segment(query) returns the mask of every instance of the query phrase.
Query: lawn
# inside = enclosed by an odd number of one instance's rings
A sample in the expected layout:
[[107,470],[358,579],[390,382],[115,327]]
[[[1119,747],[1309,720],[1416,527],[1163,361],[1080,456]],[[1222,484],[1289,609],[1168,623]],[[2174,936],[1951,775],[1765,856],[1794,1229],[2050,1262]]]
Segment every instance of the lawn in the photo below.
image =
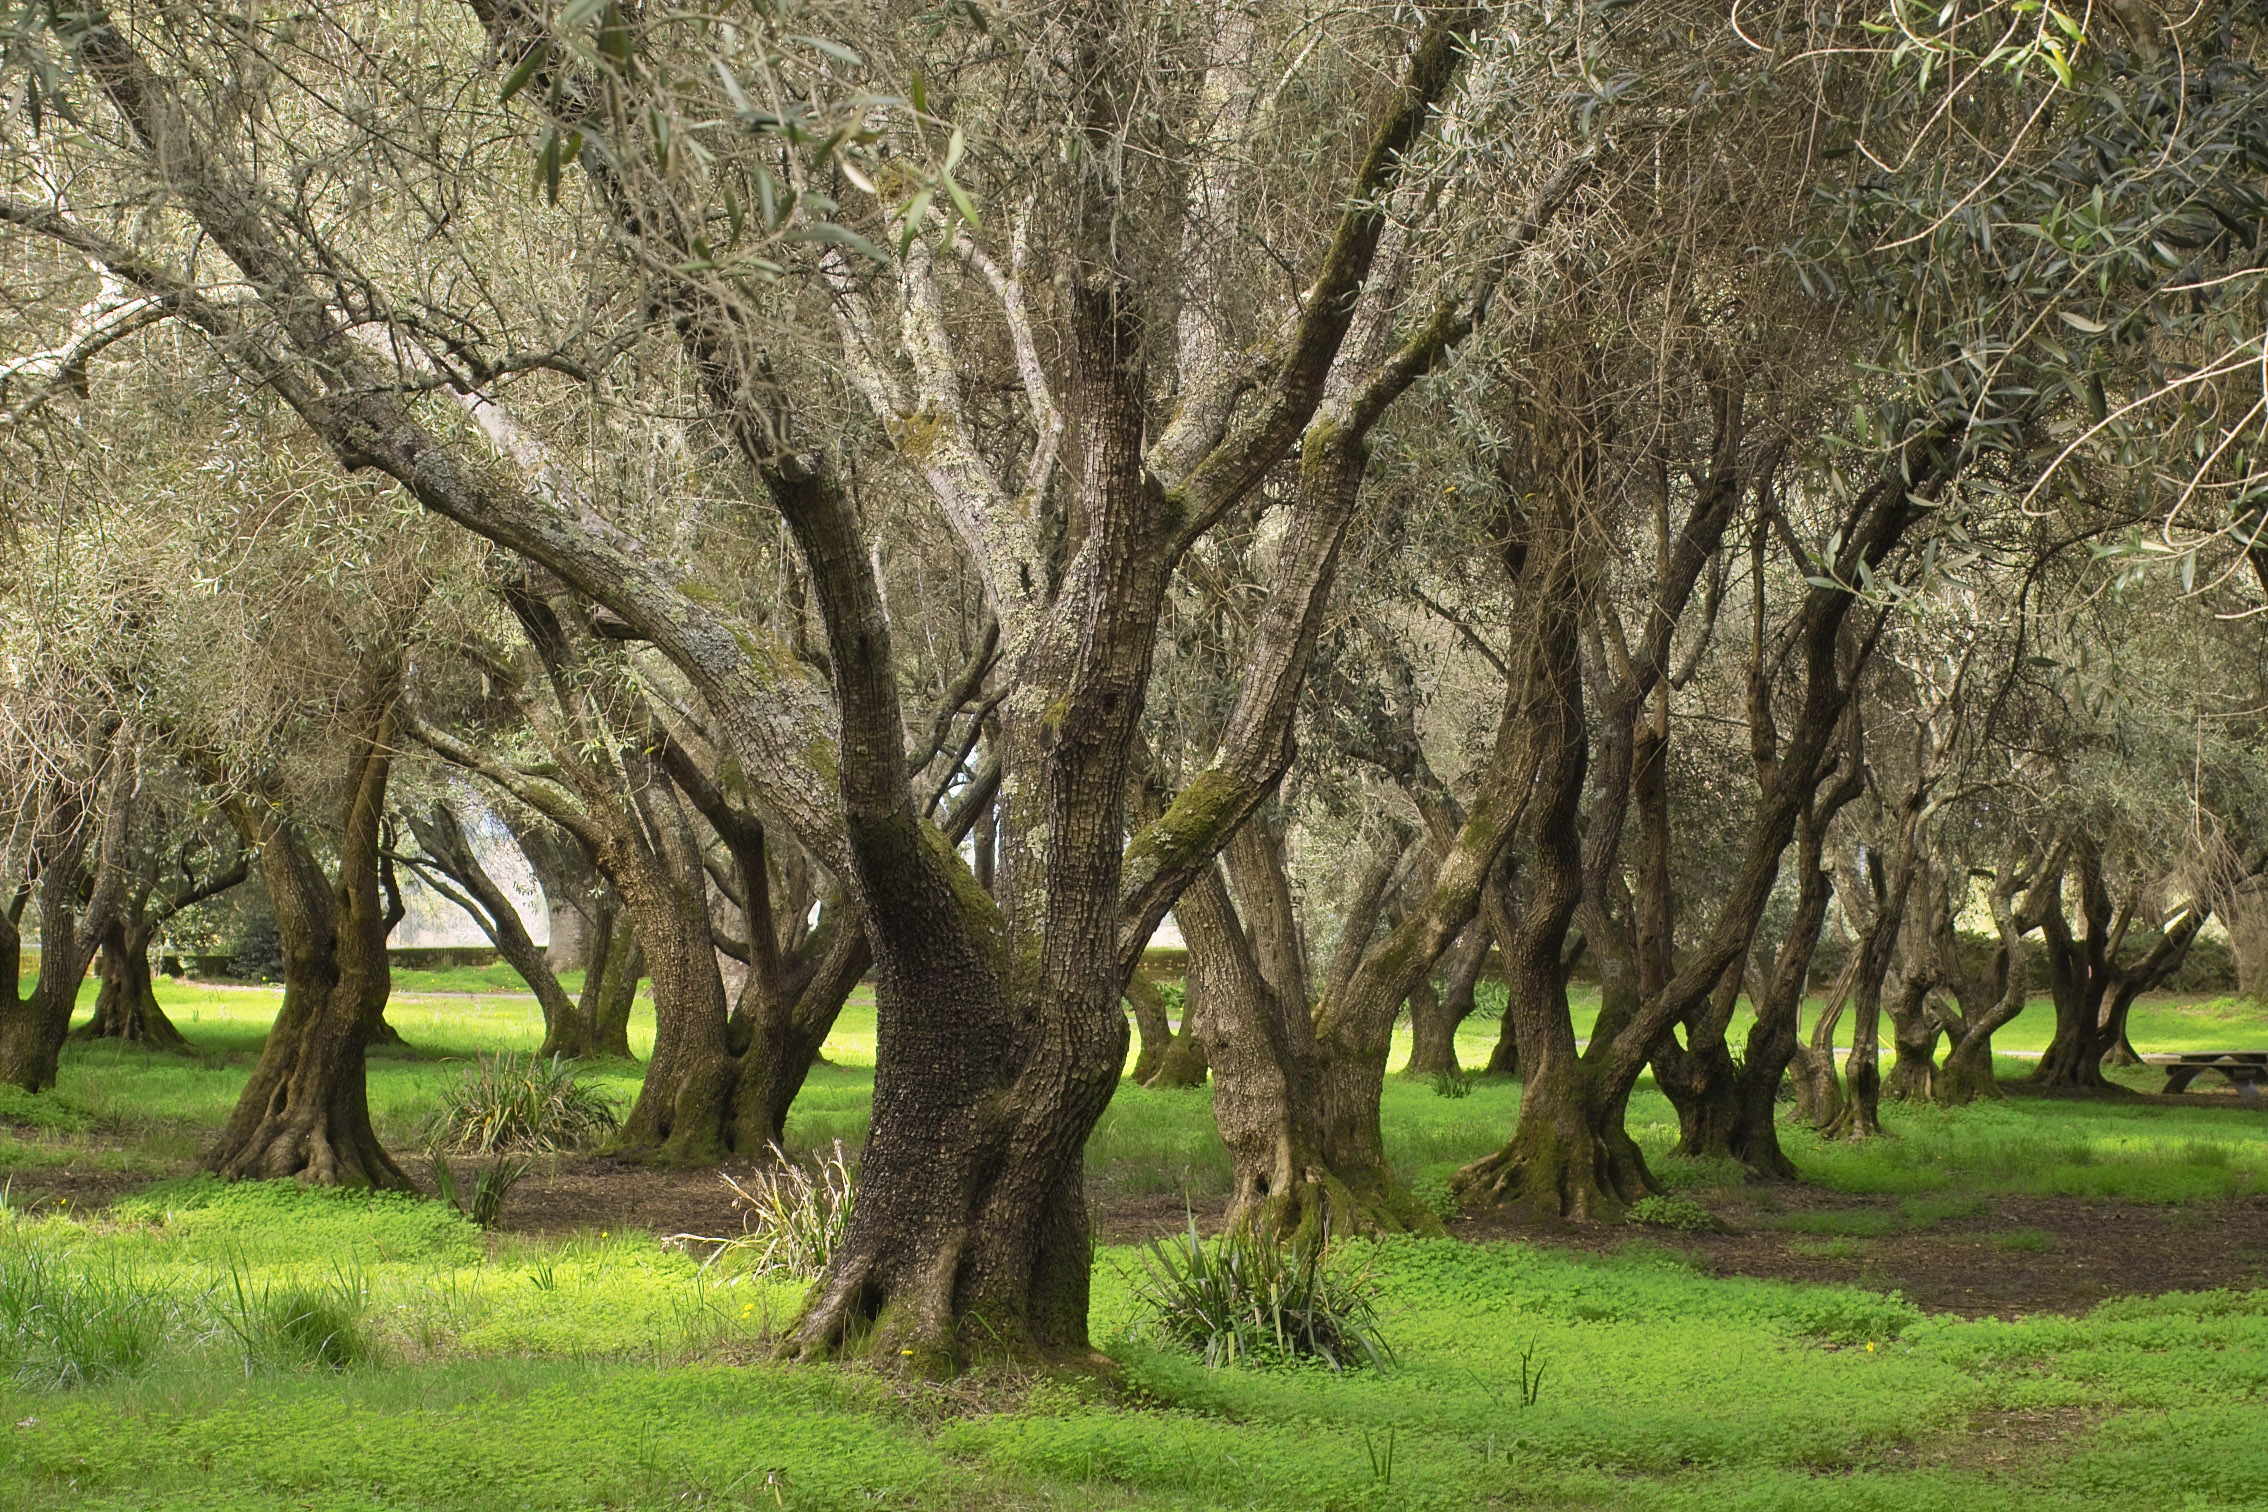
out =
[[[1969,1263],[2013,1276],[2079,1264],[2090,1218],[2199,1234],[2268,1232],[2268,1116],[2234,1104],[2015,1100],[1957,1111],[1889,1108],[1890,1139],[1832,1146],[1788,1131],[1806,1188],[1743,1188],[1730,1170],[1659,1159],[1666,1183],[1742,1232],[1695,1241],[1663,1228],[1348,1245],[1343,1261],[1372,1266],[1395,1366],[1382,1373],[1208,1368],[1165,1349],[1133,1294],[1142,1252],[1112,1243],[1098,1253],[1092,1329],[1109,1371],[991,1378],[941,1389],[768,1360],[762,1339],[797,1304],[797,1286],[714,1269],[602,1214],[568,1233],[481,1233],[437,1201],[215,1184],[186,1172],[241,1084],[275,998],[268,991],[165,984],[166,1003],[203,1058],[73,1046],[56,1096],[0,1096],[0,1165],[25,1183],[89,1168],[141,1187],[100,1212],[10,1211],[0,1222],[0,1452],[0,1508],[1370,1508],[2101,1509],[2268,1506],[2256,1469],[2268,1454],[2268,1254],[2232,1250],[2226,1285],[2059,1309],[1920,1307],[1885,1286],[1779,1279],[1784,1272]],[[533,1005],[478,973],[404,974],[390,1016],[415,1048],[372,1061],[372,1102],[385,1137],[401,1147],[473,1054],[537,1042]],[[1093,1190],[1102,1213],[1205,1204],[1228,1178],[1204,1094],[1122,1088],[1091,1143]],[[1446,1205],[1448,1173],[1501,1141],[1518,1107],[1516,1084],[1478,1082],[1461,1098],[1395,1077],[1385,1103],[1390,1154],[1423,1196]],[[860,1136],[871,1086],[872,1008],[854,1001],[789,1124],[799,1150]],[[2238,1005],[2167,1003],[2136,1015],[2144,1048],[2268,1041],[2268,1026]],[[1675,1138],[1669,1105],[1642,1089],[1630,1122],[1651,1155]],[[1769,1257],[1772,1275],[1710,1275],[1710,1242]],[[627,1066],[585,1072],[620,1100],[636,1089]],[[1462,1053],[1477,1063],[1497,1025],[1470,1024]]]

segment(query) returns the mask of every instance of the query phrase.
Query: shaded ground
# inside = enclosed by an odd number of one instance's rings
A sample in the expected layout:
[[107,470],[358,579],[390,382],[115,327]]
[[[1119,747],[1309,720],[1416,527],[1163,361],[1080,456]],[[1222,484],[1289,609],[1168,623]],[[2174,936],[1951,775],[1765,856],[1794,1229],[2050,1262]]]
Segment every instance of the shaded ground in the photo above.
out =
[[1967,1210],[1935,1218],[1927,1200],[1854,1196],[1791,1184],[1706,1193],[1706,1204],[1727,1226],[1728,1232],[1684,1234],[1658,1228],[1543,1222],[1487,1213],[1461,1220],[1453,1230],[1467,1239],[1513,1238],[1603,1252],[1638,1241],[1677,1251],[1707,1274],[1855,1284],[1878,1290],[1896,1289],[1925,1311],[2008,1318],[2045,1312],[2080,1313],[2111,1296],[2268,1285],[2268,1199],[2167,1205],[2045,1197],[1984,1197],[1938,1201]]
[[[1790,1184],[1711,1191],[1700,1195],[1729,1231],[1686,1234],[1658,1228],[1557,1222],[1486,1213],[1459,1220],[1452,1232],[1467,1240],[1516,1239],[1601,1253],[1639,1242],[1677,1251],[1705,1273],[1895,1289],[1927,1311],[2008,1318],[2046,1312],[2079,1313],[2110,1296],[2268,1286],[2268,1198],[2174,1206],[2047,1197],[1983,1197],[1957,1200],[1962,1210],[1939,1218],[1915,1199],[1857,1196]],[[598,1157],[563,1157],[538,1165],[513,1189],[500,1225],[503,1232],[554,1237],[580,1230],[639,1229],[655,1234],[735,1235],[743,1229],[737,1196],[713,1171],[662,1171]],[[74,1210],[96,1209],[150,1182],[147,1173],[52,1169],[22,1172],[12,1182],[11,1202],[30,1211],[65,1202]],[[1178,1195],[1121,1199],[1096,1214],[1105,1241],[1124,1244],[1183,1231],[1190,1211]],[[1195,1206],[1200,1229],[1217,1230],[1223,1205],[1217,1198]],[[414,1177],[431,1186],[425,1161],[405,1160]],[[746,1183],[755,1168],[735,1165],[728,1173]],[[459,1161],[460,1183],[479,1164]]]
[[[1676,1251],[1702,1272],[1895,1289],[1926,1310],[1972,1316],[2083,1312],[2108,1296],[2268,1286],[2268,1196],[2174,1204],[2043,1196],[1864,1196],[1793,1184],[1762,1184],[1692,1193],[1724,1224],[1724,1232],[1685,1233],[1654,1227],[1573,1224],[1490,1213],[1463,1218],[1452,1229],[1467,1240],[1511,1238],[1600,1253],[1639,1243]],[[540,1160],[511,1192],[500,1227],[505,1232],[542,1237],[605,1229],[724,1236],[742,1232],[739,1198],[715,1170],[664,1171],[592,1155]],[[189,1174],[186,1160],[170,1171],[116,1168],[98,1147],[83,1164],[23,1168],[8,1178],[8,1200],[20,1209],[97,1209],[163,1175]],[[1095,1220],[1102,1239],[1122,1244],[1181,1232],[1192,1211],[1178,1193],[1116,1197],[1098,1205]],[[2218,1087],[2187,1098],[2134,1097],[2136,1105],[2211,1102],[2227,1109],[2234,1095]],[[1216,1196],[1196,1201],[1195,1220],[1208,1233],[1219,1228],[1224,1203]],[[429,1162],[404,1155],[404,1167],[430,1191]],[[726,1172],[746,1185],[760,1167],[736,1161]],[[458,1160],[459,1185],[467,1186],[483,1162]]]

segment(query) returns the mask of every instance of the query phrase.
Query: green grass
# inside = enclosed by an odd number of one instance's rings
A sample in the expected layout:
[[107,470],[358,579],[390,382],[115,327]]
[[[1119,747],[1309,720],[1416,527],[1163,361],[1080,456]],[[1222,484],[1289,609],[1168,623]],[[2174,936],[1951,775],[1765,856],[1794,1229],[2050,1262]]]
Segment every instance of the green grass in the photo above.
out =
[[[539,1239],[481,1233],[440,1203],[181,1177],[240,1089],[276,994],[161,985],[201,1059],[71,1046],[57,1094],[0,1098],[0,1170],[94,1163],[170,1178],[96,1216],[0,1216],[0,1508],[90,1508],[1460,1508],[1480,1506],[1758,1512],[2263,1506],[2256,1468],[2268,1451],[2268,1291],[2113,1300],[2084,1317],[1965,1322],[1865,1289],[1705,1277],[1636,1230],[1607,1256],[1496,1242],[1390,1241],[1368,1255],[1393,1368],[1339,1377],[1320,1367],[1209,1370],[1162,1339],[1136,1300],[1137,1251],[1105,1247],[1094,1270],[1093,1338],[1116,1361],[1112,1383],[1046,1375],[933,1396],[862,1372],[773,1364],[762,1341],[799,1303],[795,1282],[718,1275],[636,1231]],[[1891,1138],[1850,1145],[1784,1134],[1809,1182],[1891,1200],[1861,1212],[1793,1211],[1770,1218],[1796,1253],[1849,1259],[1891,1234],[1990,1218],[1993,1197],[2053,1194],[2187,1204],[2260,1196],[2268,1179],[2268,1119],[2246,1109],[2021,1099],[1953,1111],[1886,1106]],[[531,1047],[540,1033],[532,1001],[448,995],[404,972],[391,1016],[414,1050],[372,1061],[371,1094],[382,1132],[404,1144],[477,1052]],[[1229,1176],[1205,1092],[1122,1088],[1090,1144],[1090,1190],[1099,1198],[1220,1194]],[[1394,1077],[1384,1099],[1390,1159],[1423,1196],[1445,1202],[1449,1172],[1500,1143],[1518,1111],[1517,1085],[1480,1081],[1460,1100]],[[790,1117],[790,1143],[804,1149],[862,1138],[871,1090],[872,1005],[860,995]],[[1630,1126],[1681,1203],[1735,1181],[1723,1163],[1667,1160],[1676,1125],[1666,1101],[1642,1086]],[[2207,1004],[2164,1008],[2215,1044],[2262,1038],[2260,1023]],[[2001,1227],[1989,1242],[2060,1264],[2042,1231]],[[1468,1024],[1460,1052],[1477,1064],[1497,1025]],[[626,1101],[636,1067],[585,1070]],[[2012,1414],[2035,1425],[2013,1440],[1975,1435]]]
[[[191,1187],[145,1201],[109,1224],[9,1221],[0,1243],[149,1297],[138,1358],[61,1390],[42,1372],[0,1384],[0,1502],[13,1508],[1010,1507],[1248,1508],[1537,1506],[1639,1508],[2122,1508],[2151,1504],[2153,1478],[2185,1465],[2191,1506],[2259,1506],[2250,1470],[2268,1441],[2257,1395],[2268,1378],[2268,1294],[2205,1294],[2108,1303],[2086,1318],[1962,1323],[1859,1289],[1711,1279],[1642,1253],[1592,1258],[1511,1244],[1388,1241],[1370,1256],[1397,1364],[1383,1373],[1207,1368],[1154,1337],[1133,1295],[1137,1254],[1105,1249],[1096,1265],[1095,1334],[1119,1369],[1113,1392],[1073,1379],[1027,1381],[983,1410],[899,1394],[869,1375],[763,1362],[756,1336],[794,1302],[794,1288],[754,1281],[721,1288],[641,1235],[492,1245],[434,1205],[267,1188]],[[360,1359],[342,1369],[315,1348],[251,1350],[216,1318],[233,1306],[232,1279],[263,1295],[350,1287]],[[1918,1447],[1958,1450],[1982,1415],[2081,1412],[2098,1427],[1990,1467],[1906,1468]],[[1529,1363],[1545,1368],[1535,1405],[1523,1407],[1517,1382]]]

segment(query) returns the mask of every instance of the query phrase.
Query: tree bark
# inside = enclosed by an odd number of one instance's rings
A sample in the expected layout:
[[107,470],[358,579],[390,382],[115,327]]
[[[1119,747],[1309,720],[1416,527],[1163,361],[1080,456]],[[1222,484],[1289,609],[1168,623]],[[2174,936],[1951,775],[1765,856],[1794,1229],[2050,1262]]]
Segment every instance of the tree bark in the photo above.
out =
[[1920,761],[1923,748],[1917,738],[1915,781],[1901,808],[1899,829],[1888,867],[1883,866],[1878,848],[1869,847],[1868,881],[1872,895],[1872,913],[1854,951],[1856,963],[1852,1043],[1845,1065],[1845,1102],[1839,1117],[1822,1128],[1831,1137],[1864,1138],[1880,1134],[1879,1109],[1882,1081],[1879,1063],[1880,1020],[1885,983],[1903,927],[1919,856],[1929,790],[1934,780]]
[[[1513,1010],[1536,1023],[1558,1016],[1548,1041],[1531,1042],[1528,1023],[1520,1030],[1522,1058],[1540,1054],[1513,1138],[1504,1151],[1461,1172],[1460,1187],[1481,1200],[1518,1200],[1567,1212],[1612,1213],[1651,1183],[1622,1125],[1622,1110],[1662,1036],[1694,1012],[1746,950],[1777,882],[1782,855],[1827,773],[1824,763],[1886,617],[1878,613],[1843,656],[1853,596],[1841,587],[1812,582],[1781,641],[1800,670],[1802,689],[1796,720],[1783,740],[1772,709],[1772,679],[1765,675],[1761,561],[1768,534],[1760,522],[1752,550],[1756,562],[1758,651],[1751,664],[1750,740],[1758,775],[1757,801],[1741,854],[1709,929],[1664,987],[1611,1037],[1594,1032],[1581,1073],[1549,1062],[1574,1050],[1563,987],[1547,987],[1544,975],[1557,976],[1557,953],[1528,940],[1507,974],[1527,973],[1511,992]],[[1958,434],[1939,431],[1914,437],[1849,506],[1838,539],[1838,584],[1880,563],[1959,463]],[[1581,896],[1581,853],[1574,831],[1574,808],[1583,768],[1576,757],[1570,782],[1540,774],[1533,798],[1540,822],[1533,850],[1540,875],[1528,913],[1550,927],[1551,944],[1565,937],[1566,921],[1549,917],[1563,901],[1569,917]],[[1540,614],[1534,643],[1545,666],[1530,704],[1543,749],[1582,748],[1585,737],[1575,609]],[[1564,590],[1538,596],[1543,605],[1577,597]],[[1554,536],[1574,537],[1573,520],[1552,525]],[[1548,753],[1542,763],[1547,774],[1569,763]],[[1666,649],[1645,664],[1661,667]],[[1555,542],[1553,555],[1574,553]]]
[[[1384,1057],[1373,1069],[1363,1047],[1319,1034],[1303,976],[1277,981],[1262,964],[1272,954],[1283,971],[1290,903],[1276,838],[1258,816],[1227,847],[1252,933],[1217,875],[1203,877],[1182,895],[1177,910],[1191,948],[1191,994],[1204,1003],[1205,1051],[1214,1078],[1213,1113],[1232,1160],[1231,1223],[1262,1223],[1276,1233],[1398,1231],[1438,1226],[1406,1192],[1386,1164],[1377,1118]],[[1350,989],[1383,893],[1406,840],[1376,851],[1356,886],[1333,966]]]
[[1729,1157],[1741,1123],[1740,1072],[1731,1055],[1726,1035],[1743,985],[1745,961],[1737,961],[1729,967],[1705,1009],[1687,1022],[1688,1042],[1681,1047],[1673,1037],[1652,1056],[1657,1082],[1679,1115],[1680,1135],[1674,1153],[1691,1158]]
[[1746,1045],[1738,1091],[1738,1110],[1726,1152],[1766,1179],[1794,1180],[1798,1173],[1778,1141],[1778,1099],[1789,1069],[1802,1050],[1798,1035],[1801,1006],[1809,982],[1811,966],[1833,892],[1832,878],[1824,863],[1825,840],[1836,814],[1863,791],[1864,775],[1846,737],[1843,746],[1843,776],[1809,803],[1798,827],[1797,901],[1789,927],[1776,949]]
[[347,777],[348,806],[339,835],[337,881],[326,878],[303,831],[275,804],[259,796],[238,797],[229,807],[247,844],[259,847],[262,875],[273,898],[284,957],[284,1003],[231,1117],[205,1159],[206,1169],[235,1180],[292,1177],[314,1184],[414,1190],[412,1182],[379,1143],[369,1117],[365,1071],[367,1029],[386,1001],[391,984],[380,870],[383,801],[395,740],[400,671],[389,662],[366,668],[358,694]]
[[1881,1095],[1905,1102],[1926,1103],[1934,1098],[1937,1047],[1944,1030],[1930,1009],[1929,998],[1935,987],[1934,977],[1910,967],[1890,1001],[1894,1052],[1893,1067],[1882,1083]]
[[149,955],[153,933],[117,921],[103,939],[96,968],[103,982],[90,1021],[74,1032],[74,1037],[85,1040],[111,1039],[169,1053],[190,1054],[190,1045],[157,1001]]
[[1464,1072],[1457,1055],[1456,1038],[1462,1023],[1474,1013],[1478,978],[1492,942],[1485,925],[1476,919],[1444,957],[1441,988],[1436,994],[1429,979],[1412,991],[1409,1000],[1412,1041],[1410,1056],[1401,1074],[1422,1080],[1441,1075],[1463,1078]]
[[2056,896],[2040,917],[2056,1029],[2030,1079],[2040,1086],[2098,1091],[2108,1085],[2101,1072],[2106,997],[2111,986],[2112,960],[2132,919],[2132,903],[2114,908],[2104,878],[2099,852],[2089,836],[2073,836],[2065,876],[2076,870],[2080,888],[2081,934],[2075,938],[2065,917],[2058,878]]
[[2102,1073],[2103,1060],[2117,1050],[2136,1060],[2125,1036],[2125,1021],[2134,999],[2176,971],[2207,916],[2202,904],[2195,904],[2137,961],[2127,965],[2118,958],[2139,908],[2133,895],[2113,906],[2099,851],[2084,834],[2071,841],[2070,856],[2080,884],[2082,933],[2074,940],[2057,898],[2041,919],[2056,1019],[2055,1033],[2030,1079],[2038,1086],[2101,1091],[2112,1085]]
[[[1507,988],[1506,1016],[1525,1077],[1518,1123],[1506,1148],[1457,1172],[1453,1186],[1466,1205],[1506,1203],[1551,1216],[1606,1217],[1653,1189],[1642,1155],[1622,1126],[1627,1092],[1618,1093],[1576,1050],[1562,961],[1563,942],[1584,894],[1583,847],[1576,822],[1588,764],[1589,742],[1584,716],[1572,520],[1554,519],[1552,537],[1528,549],[1544,564],[1533,581],[1533,629],[1527,710],[1538,759],[1529,802],[1525,897],[1515,919],[1492,915],[1490,926],[1503,948]],[[1508,902],[1497,888],[1498,908]]]
[[594,931],[594,943],[603,939],[606,949],[590,968],[578,1009],[587,1021],[589,1054],[595,1057],[635,1061],[628,1037],[628,1024],[633,1010],[638,986],[644,975],[644,960],[629,922],[611,910],[601,915],[602,928]]
[[571,970],[597,971],[603,967],[605,947],[598,928],[601,913],[613,905],[604,895],[606,888],[582,843],[570,833],[538,818],[525,822],[515,814],[512,826],[514,839],[535,875],[545,898],[548,928],[545,960],[555,976]]
[[8,979],[0,985],[0,1080],[33,1093],[53,1087],[80,988],[98,944],[113,926],[126,884],[128,841],[139,782],[136,759],[119,741],[116,719],[101,722],[92,734],[82,775],[52,779],[44,795],[32,844],[41,933],[41,969],[30,998],[20,997],[15,911],[11,909],[6,930]]
[[[158,1003],[148,955],[166,925],[186,909],[230,890],[250,876],[250,861],[240,848],[227,863],[198,878],[192,865],[204,843],[204,835],[194,835],[185,843],[160,847],[147,833],[139,839],[144,856],[102,941],[98,969],[104,982],[92,1019],[75,1033],[86,1040],[111,1038],[169,1052],[189,1053],[189,1044]],[[181,880],[163,891],[159,886],[159,862],[168,850]]]
[[1167,1005],[1157,986],[1145,972],[1138,970],[1128,980],[1124,995],[1138,1031],[1138,1049],[1130,1077],[1138,1085],[1147,1085],[1157,1074],[1164,1061],[1173,1038],[1173,1031]]
[[[1976,1100],[2002,1098],[1992,1064],[1992,1035],[2023,1011],[2029,987],[2029,951],[2024,937],[2050,909],[2060,911],[2060,877],[2065,864],[2066,844],[2059,842],[2029,867],[2004,859],[1996,872],[1989,905],[2001,943],[1993,964],[1997,993],[1989,1006],[1970,1012],[1965,1003],[1956,1021],[1949,1020],[1950,1047],[1935,1079],[1936,1101],[1942,1106],[1960,1106]],[[2019,893],[2026,895],[2021,910],[2015,904]],[[1951,939],[1950,925],[1941,931],[1941,938]]]

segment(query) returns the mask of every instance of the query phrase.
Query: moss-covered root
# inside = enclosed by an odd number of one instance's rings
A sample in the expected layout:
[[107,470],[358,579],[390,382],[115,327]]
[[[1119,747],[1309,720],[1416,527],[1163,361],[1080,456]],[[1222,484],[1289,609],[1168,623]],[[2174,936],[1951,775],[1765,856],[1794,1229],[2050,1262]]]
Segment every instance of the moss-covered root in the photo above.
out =
[[720,1053],[708,1056],[682,1056],[677,1066],[649,1072],[636,1103],[608,1151],[619,1158],[657,1166],[695,1166],[720,1164],[732,1151],[732,1110],[739,1069],[732,1059]]
[[1545,1125],[1520,1129],[1505,1149],[1463,1168],[1452,1179],[1452,1191],[1465,1209],[1511,1206],[1542,1216],[1601,1222],[1620,1220],[1629,1204],[1657,1191],[1638,1149],[1626,1136],[1609,1139],[1582,1128],[1562,1129]]
[[1257,1223],[1287,1241],[1321,1241],[1325,1236],[1363,1234],[1403,1234],[1438,1238],[1447,1232],[1439,1216],[1417,1199],[1384,1167],[1349,1179],[1316,1164],[1306,1164],[1300,1177],[1266,1193],[1241,1184],[1232,1199],[1228,1220],[1231,1225]]

